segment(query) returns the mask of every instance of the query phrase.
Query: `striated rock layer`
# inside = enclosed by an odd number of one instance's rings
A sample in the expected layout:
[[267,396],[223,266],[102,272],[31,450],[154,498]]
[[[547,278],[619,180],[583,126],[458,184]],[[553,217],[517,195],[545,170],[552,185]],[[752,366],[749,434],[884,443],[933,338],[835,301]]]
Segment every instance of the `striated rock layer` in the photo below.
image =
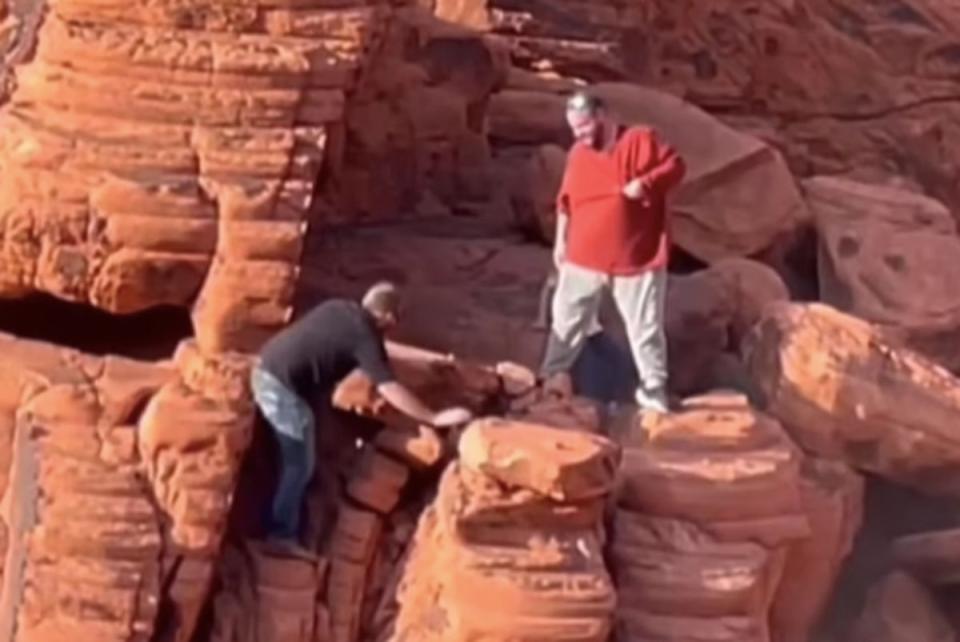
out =
[[[624,435],[623,486],[618,498],[611,552],[619,597],[617,634],[620,641],[647,640],[660,642],[719,641],[771,641],[768,619],[792,545],[813,536],[800,496],[800,455],[776,421],[752,410],[741,395],[717,394],[688,401],[681,412],[627,427]],[[816,578],[805,589],[821,592],[825,589]]]
[[960,434],[954,428],[960,420],[960,381],[932,362],[911,351],[891,347],[873,325],[821,304],[776,303],[770,306],[744,348],[749,370],[765,397],[768,411],[780,419],[798,443],[808,450],[826,458],[841,460],[927,492],[954,495],[960,493]]
[[146,363],[114,357],[91,357],[75,351],[0,335],[0,469],[3,565],[0,592],[0,637],[10,641],[190,639],[207,595],[240,464],[251,437],[253,413],[244,385],[248,370],[247,360],[239,357],[202,358],[189,341],[181,346],[176,362]]
[[457,642],[482,639],[564,640],[583,642],[604,642],[609,634],[615,594],[604,566],[600,525],[605,492],[612,482],[619,451],[604,439],[581,433],[505,422],[473,424],[461,440],[461,462],[451,465],[443,475],[436,500],[422,516],[398,585],[396,622],[377,639]]
[[255,347],[265,334],[288,321],[307,218],[330,127],[341,119],[345,97],[377,25],[377,9],[360,0],[329,6],[325,2],[171,3],[90,2],[85,0],[50,0],[33,60],[18,70],[16,90],[0,116],[0,294],[9,297],[40,291],[121,314],[163,304],[191,306],[198,340],[204,352]]

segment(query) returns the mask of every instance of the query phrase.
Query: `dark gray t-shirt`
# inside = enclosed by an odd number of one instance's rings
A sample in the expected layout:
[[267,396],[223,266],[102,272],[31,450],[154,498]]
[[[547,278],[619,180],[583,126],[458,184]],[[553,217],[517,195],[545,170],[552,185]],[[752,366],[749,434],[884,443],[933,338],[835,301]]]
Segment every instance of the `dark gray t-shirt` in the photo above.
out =
[[329,393],[345,376],[358,367],[377,385],[395,380],[387,357],[382,336],[374,324],[372,317],[357,302],[341,299],[331,299],[320,304],[269,340],[260,351],[261,366],[303,398],[309,400],[316,395]]

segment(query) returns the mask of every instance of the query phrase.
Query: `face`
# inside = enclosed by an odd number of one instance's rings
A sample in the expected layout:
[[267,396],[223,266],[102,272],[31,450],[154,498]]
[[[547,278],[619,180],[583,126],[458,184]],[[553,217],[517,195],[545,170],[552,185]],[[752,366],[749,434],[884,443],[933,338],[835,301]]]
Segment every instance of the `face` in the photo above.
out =
[[578,111],[567,111],[567,122],[576,141],[584,144],[596,149],[600,149],[604,146],[606,129],[604,120],[601,114]]
[[395,328],[398,322],[397,314],[385,314],[375,316],[375,322],[382,333],[387,333]]

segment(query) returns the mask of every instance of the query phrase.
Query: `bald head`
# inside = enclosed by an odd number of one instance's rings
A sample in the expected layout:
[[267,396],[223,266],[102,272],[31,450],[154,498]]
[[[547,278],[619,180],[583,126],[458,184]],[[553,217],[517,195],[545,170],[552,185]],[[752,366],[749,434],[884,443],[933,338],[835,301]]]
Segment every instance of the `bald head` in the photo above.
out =
[[388,281],[381,281],[369,288],[362,299],[362,305],[371,315],[382,329],[388,329],[396,324],[399,316],[400,298],[398,288],[392,283]]
[[615,129],[609,119],[604,101],[600,97],[585,91],[577,91],[568,98],[566,105],[566,119],[575,140],[596,149],[600,149],[606,146],[610,141]]
[[579,90],[570,95],[566,104],[567,113],[574,113],[586,116],[595,116],[605,109],[605,104],[602,98],[583,90]]

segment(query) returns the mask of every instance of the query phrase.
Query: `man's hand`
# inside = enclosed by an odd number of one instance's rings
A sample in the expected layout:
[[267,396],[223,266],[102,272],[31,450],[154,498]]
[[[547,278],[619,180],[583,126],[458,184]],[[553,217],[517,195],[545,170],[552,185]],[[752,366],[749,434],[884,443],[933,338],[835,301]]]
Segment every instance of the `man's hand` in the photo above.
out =
[[622,193],[625,197],[631,200],[641,200],[647,197],[649,190],[646,180],[641,177],[639,177],[632,180],[624,186]]
[[467,423],[473,419],[473,414],[470,410],[460,407],[452,407],[443,410],[435,414],[432,419],[431,424],[435,427],[440,428],[444,428],[462,425]]

